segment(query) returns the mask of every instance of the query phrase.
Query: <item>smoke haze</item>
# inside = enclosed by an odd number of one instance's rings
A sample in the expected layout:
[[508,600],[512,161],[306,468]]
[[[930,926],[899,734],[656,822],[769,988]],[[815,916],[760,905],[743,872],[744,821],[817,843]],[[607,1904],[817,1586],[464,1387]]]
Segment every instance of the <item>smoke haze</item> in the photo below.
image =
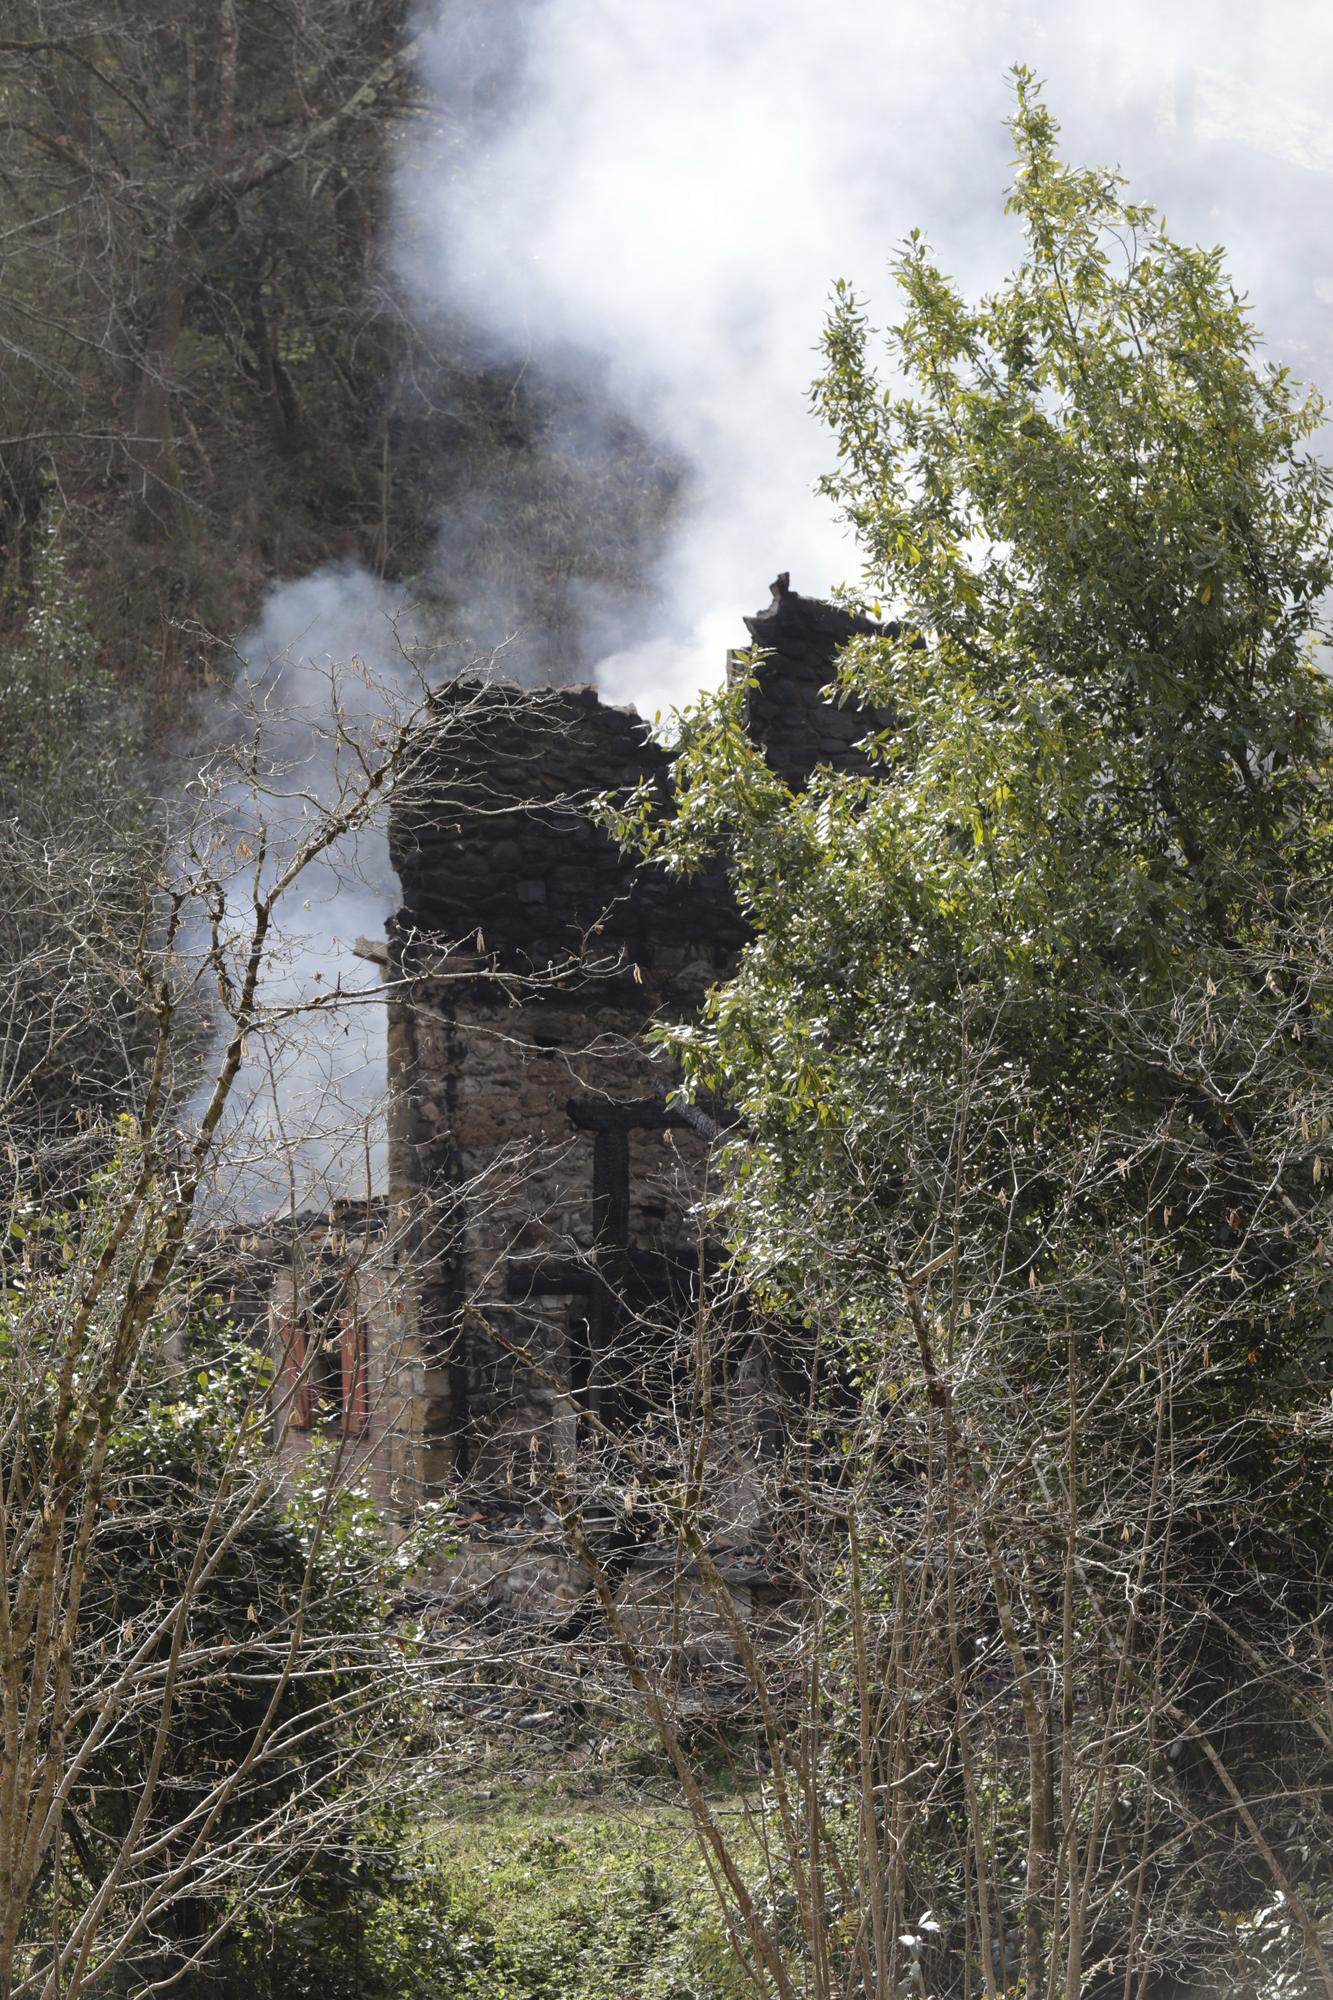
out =
[[[384,1180],[385,1025],[377,971],[354,954],[357,937],[380,940],[399,897],[382,824],[368,824],[309,865],[280,903],[261,990],[263,1007],[275,1013],[336,994],[377,996],[341,999],[326,1012],[301,1014],[261,1037],[238,1077],[226,1117],[230,1133],[221,1195],[229,1206],[254,1214],[382,1191]],[[223,732],[248,734],[253,714],[263,717],[264,795],[237,786],[224,801],[241,853],[257,850],[260,822],[276,867],[312,828],[311,799],[332,808],[349,773],[340,738],[368,741],[377,719],[418,697],[417,625],[403,595],[354,566],[338,563],[287,584],[270,594],[258,626],[242,640],[239,688],[216,722]],[[229,917],[241,938],[249,932],[249,871],[242,867],[229,884]]]
[[1316,6],[1105,5],[1099,0],[1048,0],[1038,6],[845,0],[451,0],[427,13],[425,71],[442,115],[401,158],[399,267],[416,295],[465,309],[503,357],[539,370],[580,356],[644,433],[664,440],[686,470],[681,506],[651,565],[649,600],[587,634],[607,695],[651,710],[717,678],[740,619],[779,567],[807,592],[855,579],[856,556],[812,486],[830,453],[805,404],[825,302],[833,278],[850,277],[884,320],[893,315],[885,260],[913,225],[926,229],[944,265],[972,292],[994,282],[1015,260],[1017,229],[1002,213],[1010,160],[1007,70],[1021,60],[1045,78],[1069,158],[1120,164],[1138,196],[1162,206],[1176,235],[1225,245],[1277,356],[1333,384],[1333,249],[1326,220],[1333,156],[1333,34]]

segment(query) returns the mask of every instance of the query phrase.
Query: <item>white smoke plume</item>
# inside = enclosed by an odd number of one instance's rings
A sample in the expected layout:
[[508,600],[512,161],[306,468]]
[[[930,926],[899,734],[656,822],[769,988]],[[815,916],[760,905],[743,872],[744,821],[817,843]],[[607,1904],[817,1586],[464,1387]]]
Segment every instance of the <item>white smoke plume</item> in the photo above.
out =
[[[324,1012],[302,1014],[259,1040],[243,1066],[229,1107],[227,1165],[219,1194],[230,1209],[258,1215],[384,1190],[384,1008],[377,971],[354,954],[358,936],[379,941],[399,898],[383,825],[373,824],[345,837],[306,869],[279,906],[273,948],[266,963],[260,997],[267,1010],[286,1010],[340,992],[346,996]],[[331,808],[346,774],[338,738],[366,738],[385,711],[415,700],[420,690],[416,621],[402,594],[352,565],[338,563],[272,591],[257,626],[243,638],[236,688],[211,723],[214,731],[248,733],[253,715],[262,717],[264,762],[275,775],[262,797],[236,786],[224,802],[241,854],[256,850],[259,821],[279,864],[312,823],[301,794]],[[241,936],[248,930],[246,869],[231,883],[233,922]]]
[[685,503],[657,559],[658,628],[604,632],[598,676],[610,696],[652,709],[716,678],[740,619],[779,567],[811,593],[856,577],[856,557],[811,486],[831,454],[805,404],[827,292],[834,277],[850,277],[886,319],[893,313],[885,260],[913,225],[923,226],[949,269],[970,289],[984,288],[1013,263],[1019,238],[1001,210],[1010,164],[1007,69],[1023,61],[1045,78],[1070,158],[1121,165],[1139,197],[1158,202],[1178,236],[1224,244],[1278,357],[1333,386],[1333,247],[1327,222],[1333,165],[1333,32],[1320,5],[1068,0],[1014,6],[976,0],[643,0],[444,0],[426,13],[426,74],[442,113],[401,161],[399,266],[419,296],[466,309],[502,355],[536,368],[580,354],[644,431],[664,437],[689,470]]

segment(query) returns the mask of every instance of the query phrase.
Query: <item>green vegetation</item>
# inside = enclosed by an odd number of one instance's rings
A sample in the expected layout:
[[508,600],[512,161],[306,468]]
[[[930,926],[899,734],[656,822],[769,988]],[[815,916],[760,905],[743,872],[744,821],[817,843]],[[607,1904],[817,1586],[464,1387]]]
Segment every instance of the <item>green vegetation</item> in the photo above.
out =
[[[902,623],[846,648],[837,692],[893,711],[868,778],[823,771],[796,796],[746,744],[740,687],[682,717],[677,817],[656,821],[648,799],[611,820],[662,866],[690,870],[721,849],[756,940],[697,1027],[670,1036],[692,1083],[736,1105],[744,1122],[721,1212],[749,1287],[830,1356],[826,1448],[844,1461],[806,1560],[824,1595],[829,1674],[812,1714],[829,1738],[814,1766],[779,1740],[774,1764],[897,1801],[899,1835],[799,1798],[785,1835],[802,1905],[801,1991],[840,1992],[885,1976],[896,1991],[1074,1993],[1166,1972],[1254,1991],[1234,1917],[1278,1896],[1290,1978],[1333,1991],[1326,1909],[1333,1762],[1310,1663],[1323,1647],[1333,1468],[1327,1400],[1331,1315],[1324,1152],[1333,1118],[1331,686],[1317,663],[1333,560],[1333,478],[1311,450],[1324,408],[1268,363],[1218,253],[1179,246],[1112,174],[1066,166],[1039,91],[1018,74],[1012,211],[1025,236],[1022,263],[992,296],[968,305],[915,235],[893,266],[906,302],[880,379],[863,308],[839,285],[816,396],[838,450],[827,488],[858,536],[868,603]],[[884,1895],[844,1946],[826,1927],[840,1867]]]
[[[121,1158],[94,1176],[75,1214],[41,1218],[22,1205],[11,1221],[0,1342],[0,1461],[6,1500],[5,1564],[14,1643],[46,1682],[20,1691],[10,1718],[20,1750],[0,1789],[0,1854],[6,1886],[4,1974],[34,1981],[64,1906],[70,1981],[96,1975],[110,1932],[125,1934],[124,1966],[142,1983],[213,1959],[238,1866],[250,1892],[270,1899],[327,1884],[364,1846],[386,1756],[373,1740],[412,1730],[416,1701],[385,1630],[389,1590],[400,1575],[375,1509],[352,1485],[331,1489],[319,1457],[289,1492],[275,1481],[265,1409],[271,1366],[216,1317],[216,1305],[181,1294],[161,1311],[127,1367],[114,1412],[73,1465],[67,1401],[39,1330],[66,1322],[90,1267],[109,1251],[114,1203],[137,1154],[127,1126]],[[89,1398],[109,1390],[105,1337],[132,1260],[125,1258],[82,1352]],[[44,1867],[28,1858],[55,1795],[60,1826]],[[42,1553],[40,1527],[63,1506],[69,1523],[59,1546]],[[105,1914],[91,1931],[80,1917],[100,1904]]]
[[109,1117],[136,1100],[153,1034],[135,971],[149,910],[150,884],[161,865],[161,839],[154,829],[135,706],[100,657],[86,604],[71,575],[54,522],[39,537],[26,616],[16,631],[0,632],[0,1052],[0,1090],[12,1127],[53,1134],[77,1117]]
[[[394,1853],[392,1868],[363,1899],[340,1897],[337,1916],[319,1917],[311,1899],[283,1910],[271,1925],[244,1929],[235,1943],[236,1989],[274,2000],[308,1994],[387,2000],[731,2000],[749,1990],[728,1946],[708,1885],[702,1876],[686,1820],[655,1804],[586,1807],[552,1798],[540,1804],[498,1801],[407,1837]],[[323,1951],[312,1955],[309,1941],[322,1935]]]

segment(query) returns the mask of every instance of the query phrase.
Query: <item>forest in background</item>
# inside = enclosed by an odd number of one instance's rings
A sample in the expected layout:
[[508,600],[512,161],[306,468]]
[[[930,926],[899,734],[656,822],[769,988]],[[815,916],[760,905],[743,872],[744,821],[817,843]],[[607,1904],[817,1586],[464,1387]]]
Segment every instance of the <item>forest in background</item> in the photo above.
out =
[[[142,711],[149,743],[168,732],[276,582],[338,560],[417,587],[443,642],[467,648],[475,577],[460,588],[458,562],[490,563],[512,623],[537,635],[535,672],[568,679],[583,663],[567,596],[571,579],[633,591],[645,539],[669,503],[675,470],[612,414],[574,367],[559,381],[493,359],[466,320],[418,300],[391,264],[388,221],[395,204],[399,241],[412,240],[411,191],[395,183],[395,157],[424,123],[461,148],[485,125],[485,104],[444,111],[417,83],[406,7],[317,0],[264,8],[235,0],[187,0],[185,7],[94,0],[47,0],[13,12],[0,45],[0,177],[7,211],[0,251],[0,587],[5,633],[21,629],[52,537],[86,610],[99,658]],[[445,32],[486,34],[484,14],[459,7]]]

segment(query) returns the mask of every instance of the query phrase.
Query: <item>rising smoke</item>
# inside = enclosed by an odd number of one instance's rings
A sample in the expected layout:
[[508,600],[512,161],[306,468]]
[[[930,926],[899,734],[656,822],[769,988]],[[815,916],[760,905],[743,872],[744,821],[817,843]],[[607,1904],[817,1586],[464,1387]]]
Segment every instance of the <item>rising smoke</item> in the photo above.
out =
[[1071,157],[1120,163],[1139,195],[1164,207],[1177,234],[1225,244],[1280,357],[1333,385],[1333,249],[1325,222],[1333,157],[1333,44],[1319,6],[1045,0],[1029,6],[950,0],[925,8],[893,0],[448,0],[428,12],[425,68],[443,115],[402,160],[400,269],[419,297],[447,296],[488,331],[496,352],[540,369],[548,358],[581,354],[644,433],[664,438],[689,472],[686,503],[654,553],[652,628],[638,607],[618,635],[600,629],[598,677],[613,697],[651,709],[716,677],[739,620],[779,567],[812,592],[855,577],[856,557],[811,488],[829,453],[805,403],[831,279],[848,276],[889,317],[886,258],[913,225],[923,226],[965,287],[980,290],[1011,266],[1019,241],[1001,206],[1009,169],[1007,69],[1022,60],[1045,78]]
[[[383,826],[372,823],[309,865],[279,906],[276,939],[266,965],[261,999],[273,1015],[340,993],[345,996],[323,1013],[301,1014],[259,1039],[241,1069],[230,1105],[226,1174],[219,1193],[226,1206],[255,1214],[326,1203],[335,1197],[383,1191],[384,1177],[384,1010],[378,972],[355,954],[357,939],[380,940],[398,898]],[[347,774],[346,744],[360,740],[373,754],[375,724],[386,713],[417,701],[422,672],[420,628],[404,595],[352,565],[333,564],[271,592],[259,623],[241,642],[236,686],[213,719],[215,733],[248,735],[257,717],[262,719],[263,794],[238,784],[222,802],[236,847],[243,856],[258,851],[261,820],[265,845],[279,866],[311,827],[310,798],[332,808]],[[228,884],[232,922],[241,938],[248,933],[249,868],[242,865]]]
[[[830,454],[806,401],[831,280],[850,277],[885,320],[893,313],[885,262],[911,226],[925,227],[948,270],[976,292],[1012,266],[1019,239],[1002,206],[1009,169],[1007,68],[1021,60],[1045,77],[1070,157],[1116,162],[1181,236],[1226,243],[1275,356],[1333,387],[1333,247],[1326,222],[1333,158],[1333,44],[1316,5],[1161,4],[1063,0],[1013,7],[972,0],[628,0],[435,0],[421,20],[423,75],[438,108],[402,145],[390,256],[411,306],[423,316],[466,316],[477,353],[543,398],[559,476],[537,482],[524,507],[479,474],[441,519],[436,580],[457,608],[460,634],[485,649],[511,634],[507,661],[521,677],[596,675],[608,696],[651,713],[717,678],[740,621],[778,568],[815,594],[856,578],[856,554],[813,487]],[[363,656],[393,670],[392,595],[363,573],[339,568],[276,590],[244,648],[255,669]],[[287,932],[288,983],[326,979],[357,928],[376,934],[396,898],[385,852],[364,850],[355,900],[334,880]],[[283,1101],[335,1101],[364,1116],[383,1094],[382,1021],[368,1009],[356,1031],[293,1061]],[[561,574],[550,630],[532,630],[532,565]],[[593,542],[622,524],[615,563],[568,565],[585,521]],[[668,466],[647,509],[635,513],[641,462]],[[309,1153],[318,1179],[341,1150],[317,1145]]]

